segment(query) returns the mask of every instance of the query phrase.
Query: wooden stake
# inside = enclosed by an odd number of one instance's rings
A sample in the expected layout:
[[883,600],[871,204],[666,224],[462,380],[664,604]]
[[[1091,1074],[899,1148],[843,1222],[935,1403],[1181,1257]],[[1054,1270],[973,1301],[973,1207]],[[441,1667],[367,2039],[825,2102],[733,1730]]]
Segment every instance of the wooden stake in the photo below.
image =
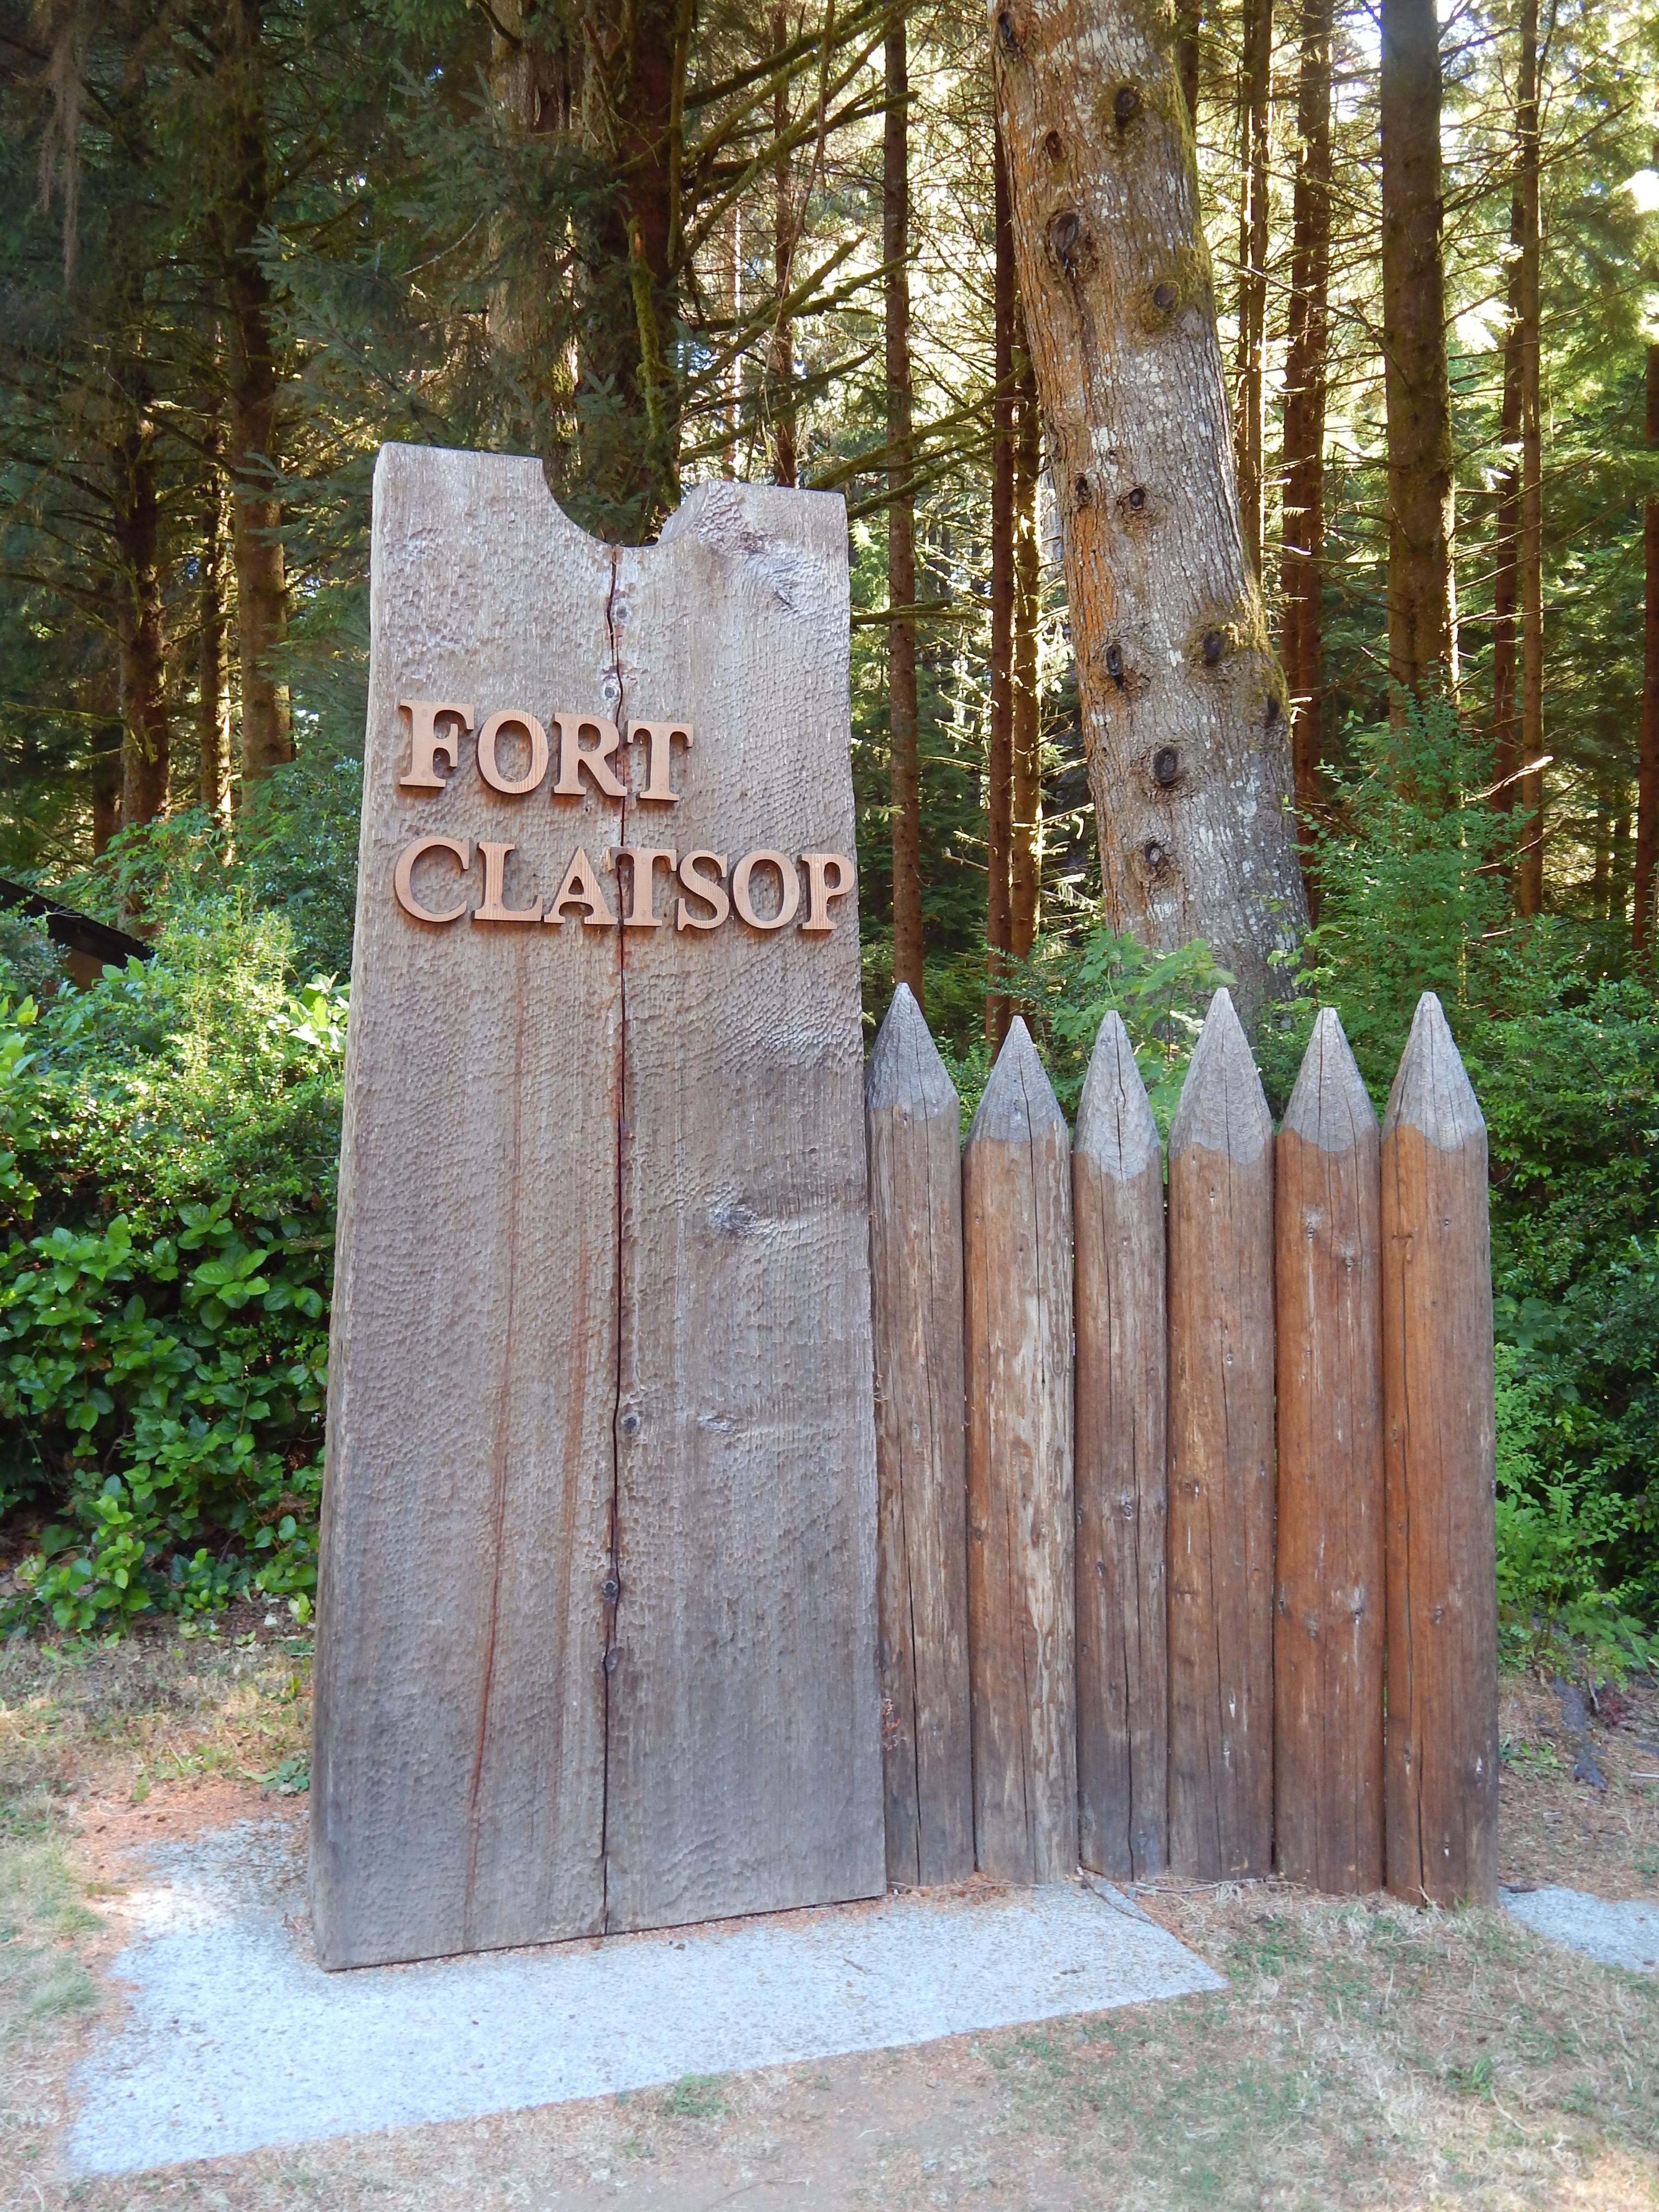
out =
[[886,1858],[889,1882],[928,1885],[960,1881],[975,1869],[968,1656],[960,1105],[915,996],[901,982],[879,1032],[869,1066],[866,1091],[879,1518],[878,1571]]
[[1176,1874],[1202,1881],[1269,1873],[1273,1856],[1272,1595],[1273,1527],[1273,1124],[1257,1073],[1228,992],[1218,990],[1191,1063],[1170,1138],[1169,1170],[1170,1861]]
[[1436,995],[1424,994],[1388,1103],[1382,1142],[1383,1343],[1387,1478],[1388,1717],[1386,1753],[1386,1869],[1389,1890],[1416,1902],[1497,1901],[1498,1705],[1494,1509],[1494,1395],[1486,1126]]
[[1065,1121],[1023,1021],[1015,1017],[975,1118],[963,1159],[968,1417],[969,1642],[976,1857],[981,1870],[1026,1883],[1069,1879],[1077,1865],[1073,1548],[1073,1319],[1069,1149]]
[[1167,1357],[1164,1180],[1161,1142],[1122,1020],[1112,1011],[1101,1026],[1080,1101],[1073,1161],[1076,1268],[1078,1744],[1080,1851],[1083,1864],[1118,1879],[1142,1878],[1167,1866],[1168,1644],[1167,1639]]
[[1276,1854],[1280,1873],[1328,1893],[1359,1893],[1380,1888],[1382,1877],[1382,1705],[1384,1533],[1378,1140],[1377,1120],[1334,1009],[1319,1013],[1277,1142],[1275,1194],[1279,1455],[1277,1601],[1274,1629]]

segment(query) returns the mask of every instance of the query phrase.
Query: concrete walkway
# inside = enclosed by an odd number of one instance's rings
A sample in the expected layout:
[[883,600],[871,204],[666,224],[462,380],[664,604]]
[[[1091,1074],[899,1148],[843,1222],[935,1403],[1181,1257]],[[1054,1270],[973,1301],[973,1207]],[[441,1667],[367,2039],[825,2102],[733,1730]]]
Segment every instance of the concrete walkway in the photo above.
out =
[[134,1937],[112,1969],[132,1990],[125,2019],[100,2041],[76,2077],[82,2104],[69,2148],[79,2171],[111,2173],[335,2135],[473,2116],[672,2082],[683,2078],[894,2045],[1224,1987],[1212,1969],[1114,1893],[1069,1885],[965,1897],[911,1897],[656,1935],[625,1936],[421,1965],[324,1974],[309,1954],[297,1842],[287,1823],[242,1823],[156,1852],[154,1881],[120,1900]]
[[1553,1938],[1603,1963],[1638,1972],[1659,1972],[1659,1907],[1637,1900],[1607,1900],[1566,1887],[1550,1886],[1530,1890],[1505,1890],[1501,1893],[1504,1907],[1538,1934]]

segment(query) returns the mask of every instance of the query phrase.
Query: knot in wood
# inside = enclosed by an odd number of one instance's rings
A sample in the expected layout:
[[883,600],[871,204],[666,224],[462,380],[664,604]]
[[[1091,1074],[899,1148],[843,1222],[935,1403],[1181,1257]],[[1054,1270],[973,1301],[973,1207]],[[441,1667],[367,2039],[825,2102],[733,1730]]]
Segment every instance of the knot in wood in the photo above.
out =
[[1202,656],[1206,665],[1213,667],[1220,662],[1224,649],[1225,641],[1222,633],[1217,629],[1212,629],[1205,633],[1201,643]]
[[1142,848],[1144,860],[1149,871],[1154,873],[1161,872],[1167,863],[1169,856],[1165,848],[1156,840],[1150,840]]
[[1131,489],[1127,497],[1127,503],[1130,512],[1139,513],[1146,507],[1147,495],[1144,487],[1137,486]]
[[1074,480],[1073,491],[1076,507],[1080,510],[1090,507],[1092,502],[1092,489],[1086,474],[1079,474]]
[[1125,678],[1123,658],[1121,647],[1117,643],[1114,643],[1106,649],[1105,660],[1107,672],[1120,690],[1124,688]]
[[1155,781],[1164,789],[1171,788],[1178,779],[1180,766],[1178,750],[1170,745],[1158,749],[1153,757],[1152,772]]
[[1270,730],[1273,728],[1279,720],[1282,711],[1282,702],[1275,691],[1269,694],[1266,702],[1263,720],[1264,727]]
[[1048,240],[1051,253],[1069,276],[1077,275],[1082,255],[1082,222],[1075,210],[1064,210],[1051,220],[1048,232]]
[[1152,298],[1153,305],[1159,313],[1167,316],[1173,313],[1178,300],[1178,292],[1176,285],[1166,280],[1158,283],[1152,290]]
[[633,1436],[639,1431],[641,1425],[641,1417],[637,1411],[630,1410],[620,1416],[619,1426],[623,1435]]
[[1044,142],[1045,150],[1050,161],[1057,165],[1063,161],[1065,152],[1064,143],[1059,131],[1050,129],[1046,135]]
[[1125,126],[1132,121],[1139,112],[1142,105],[1141,95],[1133,86],[1125,85],[1119,88],[1113,100],[1113,112],[1115,119],[1120,127]]
[[1012,9],[1005,8],[998,11],[997,26],[999,40],[1004,52],[1009,55],[1018,55],[1022,44]]
[[620,1595],[620,1582],[614,1574],[606,1578],[601,1586],[601,1594],[607,1604],[615,1604]]

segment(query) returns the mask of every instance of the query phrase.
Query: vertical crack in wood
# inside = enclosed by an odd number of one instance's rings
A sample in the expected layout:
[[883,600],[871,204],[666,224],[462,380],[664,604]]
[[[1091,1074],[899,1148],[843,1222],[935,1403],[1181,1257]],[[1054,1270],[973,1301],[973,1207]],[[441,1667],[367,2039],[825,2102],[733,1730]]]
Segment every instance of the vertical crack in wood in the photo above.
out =
[[[610,1932],[610,1810],[612,1719],[612,1686],[617,1664],[617,1628],[621,1597],[621,1535],[619,1519],[622,1476],[620,1431],[624,1384],[628,1275],[624,1235],[626,1218],[628,1017],[625,914],[618,875],[617,939],[618,993],[617,1046],[615,1079],[615,1170],[614,1243],[616,1263],[615,1373],[611,1425],[611,1490],[608,1522],[607,1584],[614,1594],[605,1599],[604,1648],[601,1661],[603,1711],[599,1856],[601,1891],[600,1933]],[[605,606],[606,635],[617,691],[613,716],[623,738],[623,797],[617,848],[627,842],[629,773],[623,665],[616,611],[623,549],[611,549],[610,581]]]
[[522,1097],[525,1035],[525,939],[520,933],[515,939],[514,1062],[510,1192],[507,1259],[507,1310],[491,1443],[490,1541],[491,1579],[474,1753],[468,1796],[466,1859],[463,1898],[464,1943],[467,1948],[477,1945],[473,1917],[481,1820],[481,1801],[498,1638],[508,1456],[511,1446],[514,1376],[516,1370],[515,1332],[522,1136]]

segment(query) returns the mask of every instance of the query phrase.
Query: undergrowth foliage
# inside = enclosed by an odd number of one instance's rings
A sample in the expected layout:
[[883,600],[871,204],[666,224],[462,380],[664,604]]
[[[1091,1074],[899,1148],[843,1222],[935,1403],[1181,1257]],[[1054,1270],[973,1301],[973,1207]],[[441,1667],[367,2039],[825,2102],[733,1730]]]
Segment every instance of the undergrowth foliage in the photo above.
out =
[[287,980],[292,939],[284,919],[228,890],[175,896],[150,962],[108,971],[92,991],[7,1006],[0,1024],[0,1199],[7,1241],[0,1260],[0,1505],[38,1508],[36,1539],[15,1573],[25,1608],[82,1632],[146,1608],[208,1611],[250,1589],[290,1599],[303,1616],[314,1583],[345,994],[328,979],[294,993]]

